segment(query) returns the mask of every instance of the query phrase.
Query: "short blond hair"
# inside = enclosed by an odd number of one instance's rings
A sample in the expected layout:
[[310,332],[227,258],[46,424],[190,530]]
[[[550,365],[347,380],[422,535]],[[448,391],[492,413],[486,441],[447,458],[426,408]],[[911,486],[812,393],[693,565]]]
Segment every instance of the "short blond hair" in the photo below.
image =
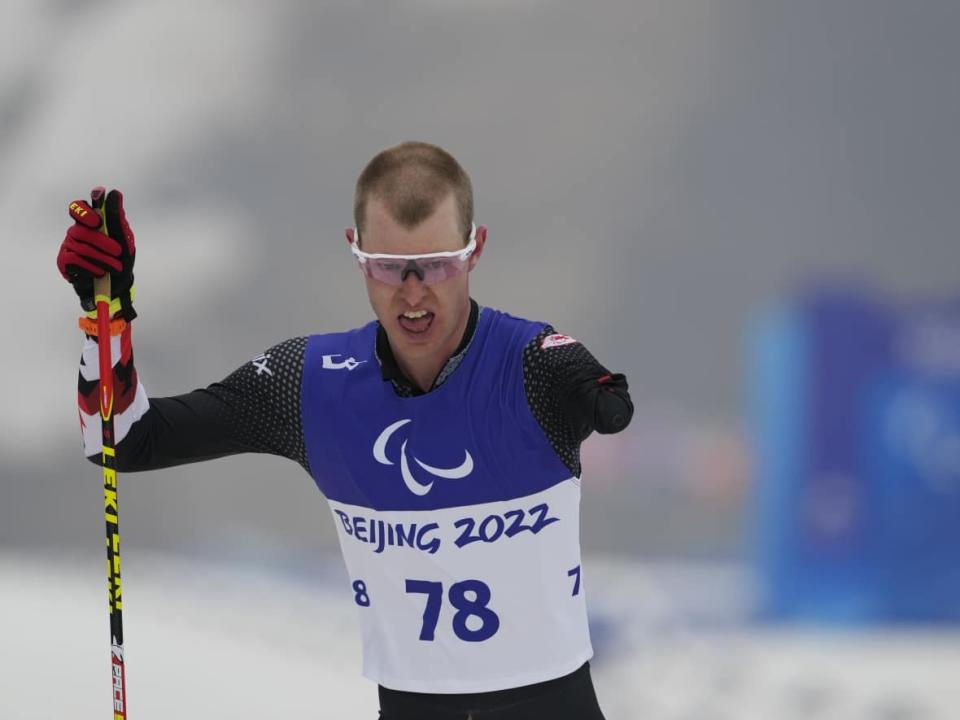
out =
[[362,171],[357,181],[354,198],[354,221],[358,231],[363,232],[367,202],[374,196],[384,203],[392,218],[407,229],[414,228],[433,214],[438,206],[449,194],[453,193],[459,217],[460,229],[466,241],[473,221],[473,194],[470,178],[454,157],[438,146],[423,142],[409,141],[384,150],[376,155]]

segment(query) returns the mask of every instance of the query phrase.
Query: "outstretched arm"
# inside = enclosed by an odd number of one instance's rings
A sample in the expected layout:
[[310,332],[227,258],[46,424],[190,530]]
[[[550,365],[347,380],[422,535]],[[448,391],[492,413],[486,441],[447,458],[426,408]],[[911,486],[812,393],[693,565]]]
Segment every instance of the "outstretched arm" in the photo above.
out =
[[[155,469],[247,452],[269,453],[289,458],[308,468],[300,418],[299,398],[306,338],[295,338],[279,344],[241,366],[222,381],[180,396],[148,398],[134,368],[131,341],[120,339],[120,353],[115,351],[114,380],[118,393],[115,424],[117,439],[117,470],[127,472]],[[99,387],[95,339],[87,338],[81,363],[79,401],[86,456],[93,462],[98,462],[100,440],[96,416]]]

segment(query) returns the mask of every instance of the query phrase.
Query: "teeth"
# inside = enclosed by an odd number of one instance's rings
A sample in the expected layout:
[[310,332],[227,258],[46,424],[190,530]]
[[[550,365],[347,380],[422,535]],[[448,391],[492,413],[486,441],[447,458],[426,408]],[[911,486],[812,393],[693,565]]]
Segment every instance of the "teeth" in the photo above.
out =
[[408,311],[403,314],[405,318],[406,317],[410,319],[417,319],[423,317],[427,315],[427,311],[423,310],[417,311]]

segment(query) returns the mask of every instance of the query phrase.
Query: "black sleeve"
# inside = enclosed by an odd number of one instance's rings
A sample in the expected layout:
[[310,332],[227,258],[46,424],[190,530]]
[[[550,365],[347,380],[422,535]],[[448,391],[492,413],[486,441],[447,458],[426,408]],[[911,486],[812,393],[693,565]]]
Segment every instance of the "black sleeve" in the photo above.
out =
[[[130,431],[117,446],[117,469],[122,472],[156,469],[247,452],[270,453],[294,460],[309,471],[302,429],[300,398],[306,336],[280,343],[236,370],[221,382],[176,397],[150,398],[150,409],[130,427]],[[99,463],[99,455],[90,460]]]
[[557,454],[575,476],[581,476],[580,445],[594,430],[601,433],[615,433],[625,428],[632,418],[633,408],[624,374],[612,374],[578,341],[559,334],[547,325],[523,350],[524,384],[530,408]]

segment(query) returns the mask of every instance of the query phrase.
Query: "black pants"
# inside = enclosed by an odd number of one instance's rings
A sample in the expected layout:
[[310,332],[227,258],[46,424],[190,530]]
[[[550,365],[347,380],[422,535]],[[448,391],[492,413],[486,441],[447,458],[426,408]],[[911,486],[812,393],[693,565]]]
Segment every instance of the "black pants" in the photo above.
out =
[[400,691],[379,687],[380,720],[464,720],[468,717],[475,720],[604,720],[594,690],[589,669],[589,663],[585,663],[581,668],[566,676],[545,682],[493,692],[469,694],[429,694]]

